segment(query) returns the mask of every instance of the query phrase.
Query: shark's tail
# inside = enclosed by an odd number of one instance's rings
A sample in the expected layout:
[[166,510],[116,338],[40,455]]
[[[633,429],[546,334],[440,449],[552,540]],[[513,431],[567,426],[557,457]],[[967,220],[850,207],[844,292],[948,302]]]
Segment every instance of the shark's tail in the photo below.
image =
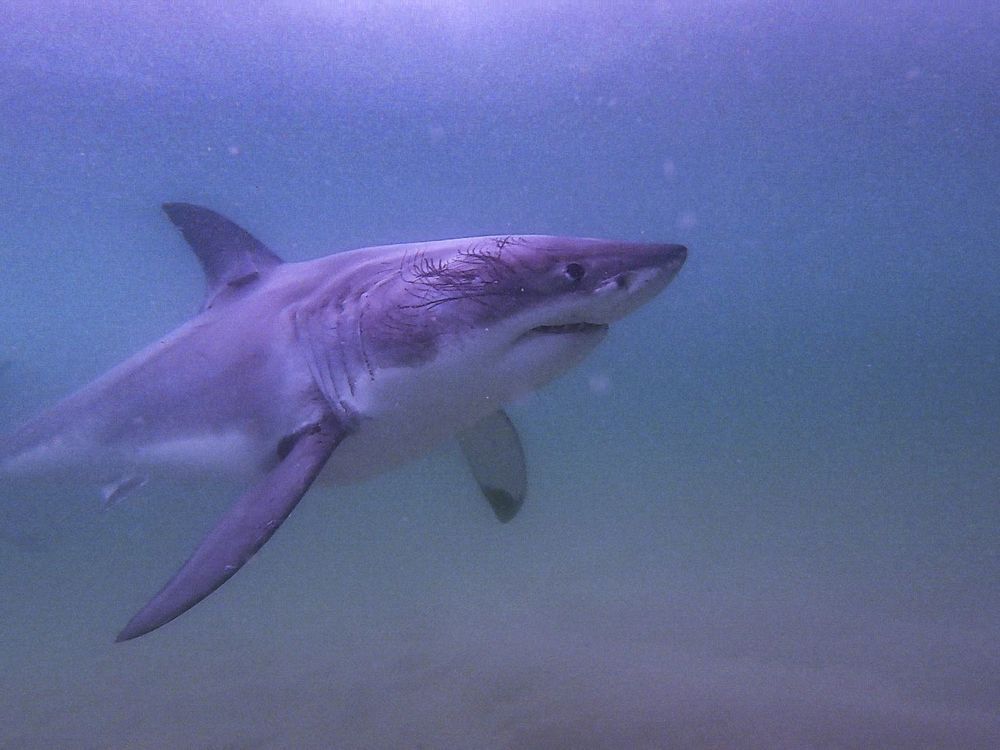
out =
[[29,463],[26,459],[34,449],[41,447],[37,429],[33,429],[32,422],[27,423],[11,431],[0,432],[0,477],[9,476],[14,476],[29,472],[24,471]]
[[0,476],[34,476],[52,473],[53,469],[70,468],[72,462],[68,460],[73,455],[74,437],[79,421],[79,412],[73,396],[66,399],[9,431],[0,431]]

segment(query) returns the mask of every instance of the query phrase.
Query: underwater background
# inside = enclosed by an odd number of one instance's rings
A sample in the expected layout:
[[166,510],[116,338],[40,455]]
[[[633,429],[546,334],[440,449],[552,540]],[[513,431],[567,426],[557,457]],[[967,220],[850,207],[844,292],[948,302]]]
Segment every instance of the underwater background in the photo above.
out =
[[528,450],[530,498],[514,523],[498,525],[453,445],[362,485],[315,489],[242,574],[182,618],[143,639],[115,646],[113,636],[182,561],[240,489],[231,486],[151,485],[104,512],[97,488],[81,483],[0,483],[0,748],[1000,748],[1000,6],[991,2],[529,2],[525,1],[14,3],[0,6],[0,429],[9,429],[186,320],[203,297],[200,267],[158,207],[165,200],[199,202],[232,217],[290,261],[366,245],[496,233],[546,233],[686,243],[689,262],[662,296],[614,327],[607,341],[575,371],[509,409]]

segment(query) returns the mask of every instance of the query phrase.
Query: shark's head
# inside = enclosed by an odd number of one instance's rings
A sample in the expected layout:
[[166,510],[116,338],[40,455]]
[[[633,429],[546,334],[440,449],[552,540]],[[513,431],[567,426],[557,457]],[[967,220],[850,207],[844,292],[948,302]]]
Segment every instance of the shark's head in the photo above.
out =
[[652,298],[672,280],[686,260],[686,247],[670,244],[641,244],[549,236],[518,236],[453,240],[408,247],[392,265],[392,269],[358,298],[362,345],[369,370],[423,365],[445,352],[466,359],[471,367],[509,383],[512,395],[541,385],[580,361],[606,334],[610,325]]

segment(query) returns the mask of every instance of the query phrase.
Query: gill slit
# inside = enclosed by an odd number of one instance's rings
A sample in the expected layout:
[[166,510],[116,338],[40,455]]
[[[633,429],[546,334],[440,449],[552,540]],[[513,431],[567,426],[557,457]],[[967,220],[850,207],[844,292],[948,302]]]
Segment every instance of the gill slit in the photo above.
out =
[[317,348],[314,326],[310,312],[299,309],[293,313],[295,328],[298,340],[304,343],[308,351],[307,366],[313,379],[321,392],[329,402],[331,395],[339,405],[344,409],[344,403],[326,358],[321,355]]
[[331,330],[332,331],[334,347],[338,360],[352,398],[355,396],[355,380],[348,362],[345,344],[341,337],[341,323],[339,314],[334,314]]
[[358,322],[359,348],[370,378],[373,382],[375,378],[374,368],[367,350],[364,322],[365,314],[367,313],[369,304],[369,295],[391,281],[394,277],[393,271],[383,271],[383,277],[370,286],[363,292],[360,295],[361,306],[359,311]]

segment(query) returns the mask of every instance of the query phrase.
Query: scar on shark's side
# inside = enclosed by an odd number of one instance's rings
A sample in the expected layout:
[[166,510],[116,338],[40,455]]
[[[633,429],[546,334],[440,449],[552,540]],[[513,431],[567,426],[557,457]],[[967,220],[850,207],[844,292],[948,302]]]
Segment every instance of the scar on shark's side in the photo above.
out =
[[522,441],[502,405],[571,369],[604,338],[610,325],[654,297],[673,279],[687,258],[684,246],[535,235],[480,237],[367,248],[289,264],[247,231],[209,209],[185,203],[167,203],[162,207],[196,254],[208,286],[202,308],[194,318],[0,440],[0,475],[27,477],[67,476],[93,483],[109,506],[149,482],[183,475],[232,477],[249,485],[170,580],[120,631],[118,641],[134,639],[176,618],[228,580],[271,537],[314,482],[355,482],[423,454],[444,439],[456,437],[472,474],[498,520],[508,523],[521,509],[528,490]]

